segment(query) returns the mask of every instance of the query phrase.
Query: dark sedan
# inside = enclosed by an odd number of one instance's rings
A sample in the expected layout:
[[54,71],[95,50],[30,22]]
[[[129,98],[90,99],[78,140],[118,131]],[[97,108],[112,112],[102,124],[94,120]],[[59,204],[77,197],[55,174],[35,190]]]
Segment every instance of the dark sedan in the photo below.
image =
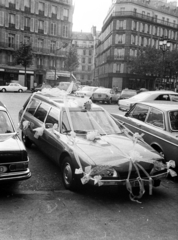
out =
[[166,161],[170,160],[174,160],[176,164],[176,170],[178,170],[178,111],[178,105],[176,102],[164,101],[159,101],[153,102],[144,102],[135,104],[124,116],[113,114],[114,117],[122,122],[127,127],[133,132],[137,132],[140,134],[144,134],[142,138],[156,150],[163,155]]
[[4,105],[0,102],[0,182],[4,181],[25,180],[31,177],[31,173],[29,167],[28,168],[29,160],[28,156],[24,145],[16,131],[9,114],[8,111]]

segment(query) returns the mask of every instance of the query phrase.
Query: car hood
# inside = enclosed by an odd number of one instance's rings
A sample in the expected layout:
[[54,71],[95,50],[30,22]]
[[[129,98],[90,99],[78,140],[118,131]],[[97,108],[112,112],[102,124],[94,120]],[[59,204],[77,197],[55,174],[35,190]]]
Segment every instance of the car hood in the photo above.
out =
[[145,168],[150,168],[150,163],[152,167],[153,162],[157,159],[161,159],[160,155],[157,154],[152,148],[145,144],[141,142],[135,145],[135,148],[132,140],[127,137],[123,134],[117,135],[110,135],[104,136],[99,140],[93,141],[89,141],[81,137],[77,137],[76,143],[78,151],[78,154],[82,161],[88,165],[102,165],[117,166],[117,167],[121,166],[123,171],[128,170],[129,162],[129,156],[135,154],[136,157],[138,157],[138,161],[143,165],[148,166]]
[[23,148],[22,144],[17,135],[7,134],[0,134],[0,151],[17,151],[24,150],[24,146]]

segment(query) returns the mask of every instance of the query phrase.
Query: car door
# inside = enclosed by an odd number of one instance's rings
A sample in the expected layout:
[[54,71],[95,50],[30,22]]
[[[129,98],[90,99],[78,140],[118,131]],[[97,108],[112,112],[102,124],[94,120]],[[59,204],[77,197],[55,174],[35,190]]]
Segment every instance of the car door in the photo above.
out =
[[136,132],[141,133],[140,129],[146,118],[149,111],[149,106],[143,104],[137,103],[139,104],[135,104],[135,105],[129,112],[125,114],[124,122],[125,126],[129,128],[131,131],[135,133]]
[[64,148],[60,138],[59,131],[60,133],[60,109],[53,107],[51,107],[50,111],[49,111],[45,121],[45,127],[42,138],[44,145],[45,145],[46,153],[53,161],[58,163],[60,155],[62,152]]
[[7,91],[14,91],[14,83],[10,83],[7,87]]

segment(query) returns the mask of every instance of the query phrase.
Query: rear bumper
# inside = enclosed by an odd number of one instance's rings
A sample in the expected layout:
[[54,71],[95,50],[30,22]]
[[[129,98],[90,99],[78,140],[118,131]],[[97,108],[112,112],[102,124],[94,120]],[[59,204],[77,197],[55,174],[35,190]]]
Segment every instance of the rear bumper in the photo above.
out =
[[29,169],[25,170],[27,171],[16,172],[6,173],[0,174],[0,182],[3,181],[19,181],[29,179],[31,177],[31,173]]

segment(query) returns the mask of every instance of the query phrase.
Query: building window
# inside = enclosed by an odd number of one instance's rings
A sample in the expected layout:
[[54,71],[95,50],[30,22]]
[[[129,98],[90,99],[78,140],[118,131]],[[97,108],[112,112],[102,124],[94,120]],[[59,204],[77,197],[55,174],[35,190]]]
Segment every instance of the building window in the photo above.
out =
[[8,47],[10,47],[14,48],[15,42],[15,35],[11,34],[9,34],[8,39]]
[[89,55],[92,55],[92,50],[89,50]]
[[52,18],[56,18],[57,16],[57,7],[53,5],[52,6],[51,10],[52,16]]
[[13,14],[9,14],[9,27],[11,28],[15,28],[15,15]]
[[57,42],[51,41],[50,47],[50,51],[51,53],[55,53],[55,49],[56,43]]
[[24,43],[26,44],[30,44],[30,37],[25,36],[24,39]]
[[82,71],[85,71],[85,65],[82,65]]
[[39,66],[43,66],[43,58],[38,58],[37,61],[37,65]]
[[38,39],[37,45],[39,53],[40,52],[41,52],[43,48],[43,40],[42,39]]
[[88,58],[88,63],[91,64],[91,58]]
[[91,66],[88,66],[88,71],[91,71]]
[[44,9],[45,7],[43,2],[39,2],[39,15],[44,16]]
[[68,37],[68,26],[63,26],[63,30],[62,35],[64,37]]
[[24,30],[29,31],[30,31],[30,18],[29,17],[25,17],[25,19]]
[[84,48],[83,53],[83,55],[86,55],[86,50]]
[[64,9],[63,12],[63,16],[64,20],[68,20],[69,14],[69,10],[68,9]]
[[52,57],[52,59],[50,59],[50,66],[51,68],[55,68],[55,61]]
[[[10,9],[14,9],[15,7],[15,0],[9,0],[9,9],[10,7]],[[7,1],[8,1],[8,0],[5,0]]]
[[82,58],[82,63],[85,63],[85,58]]
[[39,20],[38,24],[39,22],[38,27],[38,32],[40,33],[44,33],[44,21],[40,20]]
[[55,35],[56,37],[57,33],[57,27],[56,23],[51,23],[51,27],[50,32],[51,35]]

